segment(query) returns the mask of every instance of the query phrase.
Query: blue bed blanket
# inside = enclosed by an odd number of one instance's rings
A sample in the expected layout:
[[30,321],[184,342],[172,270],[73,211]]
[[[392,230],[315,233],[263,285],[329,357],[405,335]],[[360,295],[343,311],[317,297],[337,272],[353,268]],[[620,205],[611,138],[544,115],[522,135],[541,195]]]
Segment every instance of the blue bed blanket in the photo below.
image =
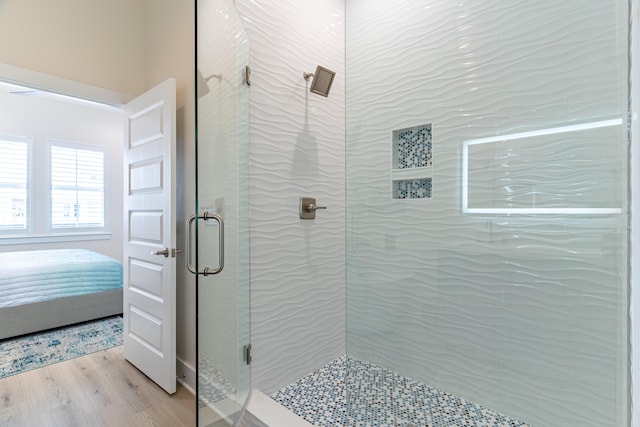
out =
[[43,250],[0,253],[0,308],[20,305],[73,296],[123,288],[123,267],[117,260],[92,251],[81,249],[62,249],[60,250]]

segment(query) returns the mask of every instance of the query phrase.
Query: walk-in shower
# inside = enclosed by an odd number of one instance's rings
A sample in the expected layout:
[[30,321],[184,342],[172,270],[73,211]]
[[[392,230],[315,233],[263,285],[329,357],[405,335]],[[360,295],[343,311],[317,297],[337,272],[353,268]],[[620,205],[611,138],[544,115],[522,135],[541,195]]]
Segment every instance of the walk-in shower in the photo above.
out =
[[346,2],[347,116],[347,354],[375,364],[536,426],[623,426],[627,424],[628,366],[627,295],[628,113],[629,14],[627,1],[542,2],[373,2],[350,0]]
[[[199,0],[198,65],[204,76],[219,72],[232,77],[233,85],[217,85],[199,99],[198,180],[213,179],[214,184],[199,185],[200,207],[221,212],[233,233],[227,250],[228,274],[199,284],[201,366],[212,367],[200,383],[201,406],[221,412],[234,401],[241,408],[248,389],[257,388],[314,426],[485,426],[592,427],[629,425],[628,295],[629,227],[629,3],[613,0],[511,2],[334,0],[315,2],[252,0]],[[300,73],[318,62],[333,70],[331,85],[318,90],[327,98],[309,96]],[[299,196],[316,197],[327,209],[313,221],[299,220]],[[247,64],[253,69],[251,88],[242,83]]]

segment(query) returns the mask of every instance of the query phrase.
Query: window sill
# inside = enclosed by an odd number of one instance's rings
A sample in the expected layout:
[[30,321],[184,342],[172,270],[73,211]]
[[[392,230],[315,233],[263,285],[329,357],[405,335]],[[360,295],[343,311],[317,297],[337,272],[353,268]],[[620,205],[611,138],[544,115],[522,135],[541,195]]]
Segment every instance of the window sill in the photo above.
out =
[[19,245],[41,243],[72,242],[70,241],[84,241],[107,240],[111,239],[111,232],[92,232],[90,233],[74,233],[31,236],[0,236],[0,246],[5,245]]

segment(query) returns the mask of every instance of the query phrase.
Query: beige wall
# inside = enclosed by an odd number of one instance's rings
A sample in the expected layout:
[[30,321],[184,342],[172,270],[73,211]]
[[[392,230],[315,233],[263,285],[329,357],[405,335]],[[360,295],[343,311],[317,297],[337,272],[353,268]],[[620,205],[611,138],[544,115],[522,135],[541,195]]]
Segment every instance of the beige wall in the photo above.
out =
[[[195,146],[193,77],[194,59],[194,12],[192,2],[173,0],[150,2],[146,0],[111,0],[107,2],[89,2],[82,0],[58,0],[54,2],[31,0],[0,0],[0,63],[7,64],[131,95],[138,95],[169,77],[174,77],[177,82],[177,173],[178,195],[177,200],[178,246],[184,241],[184,220],[195,204],[195,181],[194,168]],[[178,258],[177,320],[177,356],[188,365],[195,368],[195,281],[186,270],[184,258]]]
[[33,0],[0,0],[0,62],[116,91],[134,95],[145,90],[146,51],[146,31],[144,26],[146,9],[144,0],[111,0],[107,2],[89,2],[81,0],[58,0],[54,2]]

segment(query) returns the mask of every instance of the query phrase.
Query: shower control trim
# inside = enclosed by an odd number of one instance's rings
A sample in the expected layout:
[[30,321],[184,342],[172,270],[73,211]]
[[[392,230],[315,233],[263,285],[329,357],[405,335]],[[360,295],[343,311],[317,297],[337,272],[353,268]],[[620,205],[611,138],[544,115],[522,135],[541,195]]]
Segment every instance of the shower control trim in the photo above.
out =
[[315,219],[317,210],[327,209],[327,206],[317,206],[315,198],[307,197],[301,197],[299,205],[299,215],[300,219]]

